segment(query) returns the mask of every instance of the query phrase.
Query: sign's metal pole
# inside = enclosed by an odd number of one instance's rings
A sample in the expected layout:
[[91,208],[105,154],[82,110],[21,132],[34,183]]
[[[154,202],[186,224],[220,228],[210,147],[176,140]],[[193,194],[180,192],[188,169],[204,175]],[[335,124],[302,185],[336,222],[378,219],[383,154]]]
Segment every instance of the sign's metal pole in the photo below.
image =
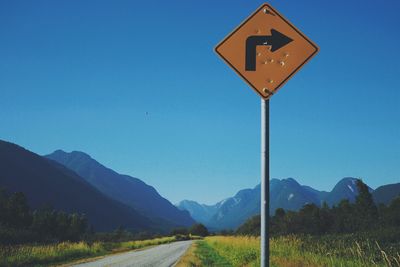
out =
[[270,172],[269,167],[269,100],[262,99],[261,102],[261,258],[261,267],[269,267],[269,194],[269,178]]

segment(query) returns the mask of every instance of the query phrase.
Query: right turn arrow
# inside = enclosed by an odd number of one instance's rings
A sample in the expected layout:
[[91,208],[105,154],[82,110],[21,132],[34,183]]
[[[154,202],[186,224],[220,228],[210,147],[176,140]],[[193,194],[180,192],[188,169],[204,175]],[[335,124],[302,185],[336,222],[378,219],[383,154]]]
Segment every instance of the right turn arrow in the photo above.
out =
[[256,71],[256,47],[260,45],[269,46],[271,47],[271,52],[274,52],[279,49],[283,47],[289,43],[293,41],[293,40],[285,35],[274,29],[271,29],[271,35],[267,36],[263,36],[257,35],[248,37],[246,41],[246,46],[245,71]]

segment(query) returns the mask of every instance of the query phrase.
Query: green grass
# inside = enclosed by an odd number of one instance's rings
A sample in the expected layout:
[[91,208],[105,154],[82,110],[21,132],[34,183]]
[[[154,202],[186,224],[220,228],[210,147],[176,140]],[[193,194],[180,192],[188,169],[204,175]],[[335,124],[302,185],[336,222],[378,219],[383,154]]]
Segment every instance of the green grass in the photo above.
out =
[[209,267],[216,266],[224,266],[229,267],[227,266],[232,266],[229,262],[228,260],[223,257],[206,242],[204,241],[198,241],[197,244],[196,251],[195,249],[195,254],[198,258],[201,263],[201,266],[211,266]]
[[[381,245],[377,240],[370,239],[371,235],[327,235],[322,237],[302,236],[291,236],[275,237],[270,240],[270,260],[271,266],[281,267],[314,266],[327,266],[336,267],[340,266],[351,267],[388,266],[400,267],[400,243],[398,239],[393,242],[386,242],[381,241]],[[192,266],[231,266],[235,267],[244,266],[259,266],[260,257],[259,238],[250,237],[214,236],[205,238],[204,241],[197,242],[194,253],[200,263]]]
[[74,243],[66,242],[49,245],[31,245],[9,246],[0,246],[0,266],[24,266],[47,265],[67,262],[80,259],[105,255],[111,253],[136,249],[173,242],[177,241],[176,237],[164,237],[149,240],[114,243],[96,242],[92,244],[89,244],[85,242]]
[[[333,267],[342,266],[356,267],[385,266],[400,267],[400,242],[397,236],[389,235],[385,237],[383,233],[379,235],[367,234],[327,235],[321,237],[309,236],[285,236],[272,238],[270,244],[271,266],[287,267],[308,266],[329,266]],[[27,266],[59,264],[81,259],[105,255],[111,253],[143,248],[177,241],[177,237],[166,237],[148,240],[113,243],[97,242],[90,244],[85,242],[73,243],[68,242],[50,245],[0,246],[0,266]],[[250,266],[259,266],[260,256],[259,246],[260,242],[258,237],[212,236],[196,242],[195,247],[191,250],[192,256],[186,261],[188,266],[224,266],[229,267]]]
[[230,266],[258,266],[260,253],[259,246],[259,239],[254,237],[236,237],[218,236],[216,237],[209,237],[205,238],[205,242],[214,250],[229,262]]

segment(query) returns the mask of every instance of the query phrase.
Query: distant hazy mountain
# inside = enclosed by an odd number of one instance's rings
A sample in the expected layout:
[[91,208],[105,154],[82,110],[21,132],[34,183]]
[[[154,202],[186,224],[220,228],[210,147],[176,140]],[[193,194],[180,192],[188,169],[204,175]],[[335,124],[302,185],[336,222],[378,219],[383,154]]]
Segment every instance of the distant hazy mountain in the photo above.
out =
[[55,161],[74,171],[97,189],[111,198],[115,199],[139,211],[150,218],[159,219],[173,226],[189,226],[196,222],[190,216],[189,212],[180,210],[160,195],[153,187],[148,185],[139,179],[126,175],[122,175],[102,165],[88,155],[82,152],[75,152],[67,153],[61,150],[58,150],[53,153],[45,157]]
[[210,205],[200,204],[194,201],[186,200],[184,200],[175,205],[181,210],[185,210],[188,211],[193,219],[198,222],[205,224],[207,224],[215,213],[217,212],[218,207],[218,203],[214,205]]
[[[270,179],[270,212],[272,216],[277,208],[282,208],[286,210],[298,210],[308,203],[313,203],[319,206],[325,201],[331,206],[338,203],[343,199],[349,199],[352,203],[358,194],[356,183],[356,178],[347,177],[340,180],[335,186],[331,192],[320,191],[308,186],[300,185],[294,178],[281,179]],[[198,218],[207,226],[213,229],[234,229],[250,217],[260,213],[260,184],[253,189],[247,189],[239,191],[234,197],[229,198],[210,206],[201,205],[194,201],[185,200],[177,204],[179,208],[188,210],[191,214],[193,218]],[[400,194],[400,183],[381,187],[374,191],[370,188],[374,198],[378,202],[387,203]]]
[[[252,189],[245,189],[238,192],[234,197],[228,198],[215,204],[210,206],[199,204],[194,201],[184,200],[177,204],[179,208],[188,210],[193,218],[203,223],[210,228],[215,229],[234,229],[240,225],[253,215],[259,214],[260,210],[260,185]],[[283,208],[289,210],[296,210],[300,208],[306,203],[311,203],[320,204],[320,196],[325,195],[326,192],[321,192],[306,186],[299,185],[293,178],[279,180],[275,179],[270,180],[270,198],[271,202],[270,209],[272,215],[277,208]]]
[[382,203],[386,205],[390,204],[391,201],[395,198],[400,196],[400,183],[396,183],[398,184],[390,184],[382,186],[379,187],[372,192],[373,197],[375,202],[379,204]]
[[240,190],[234,197],[228,198],[216,204],[217,209],[216,213],[212,216],[210,220],[206,225],[213,229],[233,229],[245,222],[249,217],[255,214],[259,213],[260,207],[260,185],[258,185],[252,189],[248,189]]
[[177,204],[178,208],[188,211],[195,220],[204,224],[211,229],[232,229],[241,224],[250,216],[256,213],[260,208],[260,200],[258,199],[260,194],[260,187],[259,185],[252,189],[245,189],[240,191],[233,197],[221,201],[213,205],[208,205],[200,204],[194,201],[184,200]]
[[144,230],[155,230],[158,226],[152,221],[133,209],[104,195],[72,171],[57,163],[46,159],[23,148],[14,144],[8,142],[0,141],[0,186],[11,192],[22,192],[26,195],[30,205],[33,208],[38,208],[49,205],[58,210],[62,210],[70,213],[75,212],[86,214],[90,223],[99,231],[115,230],[120,225],[135,231]]

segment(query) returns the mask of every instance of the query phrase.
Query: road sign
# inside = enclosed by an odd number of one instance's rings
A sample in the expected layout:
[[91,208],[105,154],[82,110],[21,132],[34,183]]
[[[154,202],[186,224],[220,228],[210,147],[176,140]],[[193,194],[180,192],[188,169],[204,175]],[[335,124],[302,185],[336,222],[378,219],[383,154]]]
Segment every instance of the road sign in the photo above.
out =
[[271,6],[267,4],[264,4],[248,18],[219,44],[215,49],[218,54],[224,59],[226,63],[236,71],[262,98],[268,99],[307,62],[318,52],[318,47],[309,39]]
[[269,266],[269,214],[269,178],[270,174],[269,157],[269,98],[308,61],[318,52],[318,47],[286,19],[268,4],[264,4],[221,42],[214,50],[262,97],[261,102],[261,213],[261,230],[260,237],[261,249],[260,266],[265,267]]

